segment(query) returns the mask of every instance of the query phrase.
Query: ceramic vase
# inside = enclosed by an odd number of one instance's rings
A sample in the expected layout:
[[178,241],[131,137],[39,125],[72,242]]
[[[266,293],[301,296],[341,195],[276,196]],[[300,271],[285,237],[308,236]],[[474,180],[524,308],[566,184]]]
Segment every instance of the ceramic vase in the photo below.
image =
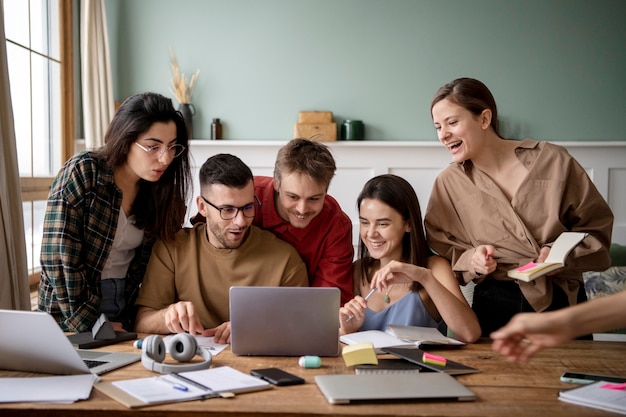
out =
[[190,103],[180,103],[178,111],[179,110],[182,115],[185,122],[186,127],[189,140],[193,138],[193,117],[196,113],[194,105]]

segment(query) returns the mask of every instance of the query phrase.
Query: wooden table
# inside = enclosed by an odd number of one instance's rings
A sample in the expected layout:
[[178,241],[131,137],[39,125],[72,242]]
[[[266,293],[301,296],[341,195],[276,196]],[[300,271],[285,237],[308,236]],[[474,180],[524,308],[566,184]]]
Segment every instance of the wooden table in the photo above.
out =
[[[246,416],[318,416],[322,415],[343,416],[478,416],[482,417],[549,416],[613,416],[617,414],[586,407],[567,404],[557,399],[559,390],[574,386],[559,382],[559,377],[565,370],[610,375],[626,375],[626,344],[611,342],[573,341],[558,348],[545,350],[526,364],[511,364],[502,356],[492,351],[489,339],[463,347],[437,351],[438,354],[481,370],[478,374],[458,376],[458,380],[477,394],[477,400],[472,402],[453,402],[421,401],[334,405],[329,404],[314,382],[314,375],[353,373],[352,369],[345,366],[342,358],[324,358],[320,369],[304,369],[298,366],[298,358],[278,357],[245,357],[233,355],[228,348],[214,358],[214,366],[227,365],[246,373],[252,369],[275,366],[304,377],[307,384],[297,386],[275,387],[271,390],[241,394],[231,399],[214,399],[168,404],[137,409],[129,409],[94,389],[89,399],[69,405],[20,403],[14,404],[0,404],[0,416],[59,416],[68,417],[115,416],[193,416],[224,415],[233,417]],[[128,379],[154,375],[142,367],[140,362],[101,376],[105,380]],[[136,351],[128,341],[103,350]],[[16,376],[14,372],[0,371],[0,376]]]

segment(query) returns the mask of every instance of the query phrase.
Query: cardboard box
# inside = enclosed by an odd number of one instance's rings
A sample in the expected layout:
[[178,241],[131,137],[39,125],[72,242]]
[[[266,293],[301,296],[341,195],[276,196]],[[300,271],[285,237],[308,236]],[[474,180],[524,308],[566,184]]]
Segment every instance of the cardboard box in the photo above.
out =
[[294,129],[294,138],[303,138],[318,141],[337,141],[337,127],[336,123],[311,124],[309,123],[296,123]]
[[333,123],[333,113],[329,111],[300,111],[299,116],[298,123],[311,124],[318,124]]

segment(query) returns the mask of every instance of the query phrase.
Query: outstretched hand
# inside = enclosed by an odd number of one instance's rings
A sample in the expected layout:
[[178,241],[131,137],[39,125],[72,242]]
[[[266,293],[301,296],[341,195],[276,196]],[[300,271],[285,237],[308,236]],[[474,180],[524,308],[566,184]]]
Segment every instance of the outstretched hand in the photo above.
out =
[[571,338],[567,333],[566,335],[564,326],[560,326],[556,320],[550,320],[554,317],[554,313],[521,313],[514,316],[507,325],[496,331],[490,335],[493,340],[492,349],[506,356],[510,362],[526,362],[535,354],[545,348],[557,346]]

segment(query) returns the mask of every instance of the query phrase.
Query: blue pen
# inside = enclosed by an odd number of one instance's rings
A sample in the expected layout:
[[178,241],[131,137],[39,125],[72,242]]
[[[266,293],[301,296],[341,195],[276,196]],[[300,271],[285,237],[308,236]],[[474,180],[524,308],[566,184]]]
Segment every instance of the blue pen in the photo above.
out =
[[188,391],[188,387],[179,384],[169,380],[168,379],[160,378],[160,380],[169,384],[175,389],[183,392],[187,392]]

